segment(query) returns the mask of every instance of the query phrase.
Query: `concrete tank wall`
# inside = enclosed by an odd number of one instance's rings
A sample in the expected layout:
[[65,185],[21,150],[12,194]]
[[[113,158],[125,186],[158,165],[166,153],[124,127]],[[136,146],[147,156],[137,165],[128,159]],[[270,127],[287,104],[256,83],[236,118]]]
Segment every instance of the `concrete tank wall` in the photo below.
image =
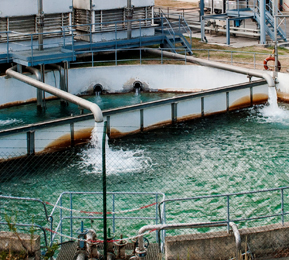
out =
[[[182,65],[143,65],[137,66],[113,66],[86,68],[77,68],[69,70],[69,92],[73,94],[83,94],[93,91],[93,87],[97,84],[101,84],[106,91],[110,93],[116,93],[132,91],[134,82],[139,81],[142,83],[144,89],[148,91],[164,91],[195,92],[202,90],[206,90],[229,85],[243,83],[249,81],[246,75],[239,74],[222,70],[202,66]],[[14,79],[7,79],[4,77],[0,77],[0,90],[2,94],[0,97],[0,107],[8,104],[26,102],[36,98],[36,89]],[[59,71],[45,73],[45,77],[46,83],[59,88]],[[49,93],[45,96],[49,97]]]

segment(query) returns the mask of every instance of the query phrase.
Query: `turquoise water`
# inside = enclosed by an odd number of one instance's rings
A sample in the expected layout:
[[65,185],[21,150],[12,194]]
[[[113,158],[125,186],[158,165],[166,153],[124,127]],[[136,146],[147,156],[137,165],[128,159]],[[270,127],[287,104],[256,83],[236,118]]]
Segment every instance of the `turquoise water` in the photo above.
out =
[[[238,192],[289,186],[288,170],[289,166],[289,105],[279,103],[280,109],[257,106],[224,114],[195,120],[133,136],[109,141],[106,153],[107,157],[107,191],[164,192],[168,198],[187,197],[214,194]],[[1,172],[8,173],[1,178],[0,188],[1,194],[16,196],[26,196],[38,198],[54,203],[62,191],[102,191],[101,156],[98,146],[88,145],[61,153],[42,156],[25,160],[18,161],[1,166]],[[200,222],[222,220],[226,217],[226,199],[208,199],[182,203],[167,204],[167,223],[186,222]],[[263,194],[231,197],[231,218],[248,217],[277,213],[281,213],[280,193],[274,192]],[[120,210],[132,209],[151,204],[154,200],[145,196],[126,196],[116,200],[116,207]],[[136,234],[141,226],[155,221],[122,220],[118,224],[116,235],[123,233],[128,236]],[[88,211],[101,211],[101,196],[92,196],[86,199],[75,197],[74,207]],[[11,212],[11,209],[19,210],[19,218],[27,218],[27,205],[13,204],[13,207],[7,202],[1,212]],[[266,224],[280,222],[280,216],[248,223],[239,223],[240,227]],[[154,206],[142,211],[130,213],[130,217],[140,215],[154,217]],[[39,213],[40,207],[30,206],[30,217],[33,213],[39,221],[41,217]],[[289,211],[289,193],[285,190],[285,210]],[[94,225],[101,231],[101,225],[97,221]],[[110,199],[107,206],[109,211],[112,206]],[[68,200],[64,200],[65,206],[69,205]],[[79,222],[75,221],[75,225],[79,228]],[[68,226],[64,229],[68,232]],[[86,226],[90,225],[88,220]]]
[[[14,127],[46,121],[74,115],[80,114],[78,106],[74,104],[70,103],[69,106],[61,106],[59,100],[55,100],[51,101],[46,101],[46,110],[39,111],[36,107],[36,103],[29,104],[17,106],[0,110],[0,130],[7,129]],[[110,94],[98,96],[88,96],[84,98],[92,102],[97,104],[103,110],[126,106],[147,102],[169,98],[181,95],[180,93],[142,93],[141,95],[137,95],[134,93],[127,93],[125,94]],[[84,113],[91,113],[87,110],[84,110]]]

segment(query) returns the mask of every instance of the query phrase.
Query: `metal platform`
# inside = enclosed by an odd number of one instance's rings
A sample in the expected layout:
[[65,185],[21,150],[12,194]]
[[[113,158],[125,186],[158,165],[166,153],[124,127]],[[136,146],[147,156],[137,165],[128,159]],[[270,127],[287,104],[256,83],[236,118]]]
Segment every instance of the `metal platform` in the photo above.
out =
[[[188,43],[183,34],[188,32],[191,38],[191,32],[185,20],[181,18],[176,24],[172,24],[164,17],[157,17],[159,18],[134,20],[133,21],[139,23],[139,27],[134,27],[134,37],[127,37],[127,31],[124,29],[118,29],[119,23],[124,27],[123,22],[116,22],[102,25],[111,27],[105,31],[96,32],[88,31],[80,31],[78,26],[63,27],[63,31],[56,31],[49,34],[43,34],[44,40],[42,44],[37,41],[38,34],[21,34],[27,40],[19,41],[9,41],[9,34],[16,33],[11,31],[4,32],[0,32],[0,36],[4,35],[8,41],[0,43],[0,63],[7,63],[12,62],[26,66],[34,66],[42,64],[51,64],[66,61],[75,61],[78,55],[86,53],[91,53],[112,50],[134,48],[138,48],[155,45],[167,44],[171,51],[176,52],[176,43],[181,43],[182,48],[186,49],[187,53],[191,53],[191,44]],[[103,24],[90,24],[87,26],[90,27]],[[39,47],[43,47],[44,50],[39,51]]]
[[28,50],[15,52],[11,54],[11,58],[13,62],[26,66],[34,66],[42,64],[51,64],[60,62],[65,61],[73,61],[75,60],[75,56],[72,51],[66,50],[64,50],[60,47],[56,48],[49,48],[41,51],[37,50]]

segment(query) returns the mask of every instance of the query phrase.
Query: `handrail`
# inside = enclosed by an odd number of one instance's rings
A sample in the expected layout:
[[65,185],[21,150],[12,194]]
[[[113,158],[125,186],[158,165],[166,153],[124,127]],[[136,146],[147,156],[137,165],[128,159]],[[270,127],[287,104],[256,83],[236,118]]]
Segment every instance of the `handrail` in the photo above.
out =
[[182,198],[166,199],[160,202],[158,206],[159,207],[159,211],[160,221],[162,221],[162,216],[161,216],[163,211],[161,208],[163,204],[170,202],[196,200],[202,199],[221,198],[227,198],[227,221],[226,219],[227,226],[230,222],[229,211],[230,206],[229,201],[230,197],[235,196],[253,194],[269,192],[277,191],[281,191],[281,213],[274,214],[266,216],[264,216],[254,217],[246,219],[236,219],[232,220],[235,221],[253,220],[262,219],[275,216],[281,216],[282,224],[283,226],[284,222],[284,215],[285,215],[289,214],[284,211],[284,190],[289,189],[289,186],[284,186],[286,187],[275,188],[260,190],[249,191],[234,193],[219,194],[211,195],[199,196]]
[[27,201],[38,202],[42,204],[44,208],[46,220],[49,221],[50,221],[47,210],[45,202],[41,201],[43,200],[33,198],[25,197],[20,197],[6,196],[0,195],[0,199],[15,200],[20,200]]
[[[186,57],[186,61],[201,65],[220,69],[228,71],[235,72],[242,74],[248,75],[249,76],[253,76],[265,79],[267,82],[269,87],[275,87],[275,83],[274,79],[268,74],[269,73],[256,71],[249,69],[242,68],[235,66],[229,65],[211,61],[203,60],[198,58],[192,57]],[[159,54],[172,58],[177,58],[184,59],[184,55],[173,53],[167,51],[163,51],[151,49],[146,50],[150,53],[156,54],[161,55]]]
[[[60,217],[59,222],[54,230],[54,236],[51,232],[51,244],[55,238],[56,231],[57,233],[59,229],[62,230],[62,223],[64,219],[70,220],[70,235],[72,238],[72,219],[101,219],[102,216],[73,216],[72,213],[78,210],[72,209],[72,195],[88,195],[92,194],[97,195],[102,195],[102,192],[62,192],[59,196],[51,211],[50,216],[53,220],[53,215],[56,214],[56,209],[59,208],[60,212],[59,211]],[[155,220],[156,225],[158,222],[158,198],[161,197],[160,199],[165,200],[165,194],[161,192],[108,192],[105,194],[112,196],[113,211],[115,210],[115,206],[114,202],[116,198],[116,195],[149,195],[154,196],[155,201],[154,205],[155,209],[155,216],[147,218],[148,217],[140,217],[136,216],[131,218],[148,219]],[[70,208],[66,208],[70,212],[69,216],[63,216],[62,212],[65,208],[63,207],[62,202],[63,195],[69,195],[70,201]],[[113,234],[115,231],[115,220],[120,219],[127,218],[122,216],[120,217],[115,216],[119,213],[115,212],[111,212],[112,213],[111,217],[112,221]],[[164,207],[161,212],[164,214]],[[51,230],[53,230],[53,227],[51,223]],[[62,236],[61,239],[62,242]]]
[[47,84],[34,79],[24,75],[15,71],[17,67],[18,66],[15,66],[11,68],[6,70],[6,74],[9,76],[19,80],[32,86],[42,90],[65,100],[73,103],[91,111],[93,113],[95,122],[101,122],[103,121],[103,117],[102,112],[98,105],[86,100],[69,93],[51,86]]
[[[145,250],[143,240],[143,236],[144,232],[154,230],[171,230],[178,229],[191,228],[212,227],[216,227],[225,226],[228,224],[225,222],[207,222],[205,223],[184,223],[168,224],[152,225],[148,225],[141,228],[138,233],[138,239],[139,251],[141,252]],[[236,243],[236,259],[239,260],[239,253],[241,250],[241,237],[238,229],[236,224],[234,222],[230,222],[229,224],[233,231]]]

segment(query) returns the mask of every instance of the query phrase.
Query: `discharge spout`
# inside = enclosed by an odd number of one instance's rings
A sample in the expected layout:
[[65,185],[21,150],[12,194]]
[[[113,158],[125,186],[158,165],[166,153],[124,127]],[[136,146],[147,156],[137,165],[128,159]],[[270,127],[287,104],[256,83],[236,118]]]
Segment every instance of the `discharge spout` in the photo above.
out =
[[67,101],[75,104],[78,105],[83,108],[89,110],[93,113],[95,122],[101,122],[103,121],[103,117],[102,112],[98,105],[69,93],[51,86],[45,83],[41,82],[37,80],[24,75],[15,71],[16,70],[16,66],[15,66],[7,70],[6,69],[6,74],[11,77],[19,80],[32,86],[37,88],[63,99]]

